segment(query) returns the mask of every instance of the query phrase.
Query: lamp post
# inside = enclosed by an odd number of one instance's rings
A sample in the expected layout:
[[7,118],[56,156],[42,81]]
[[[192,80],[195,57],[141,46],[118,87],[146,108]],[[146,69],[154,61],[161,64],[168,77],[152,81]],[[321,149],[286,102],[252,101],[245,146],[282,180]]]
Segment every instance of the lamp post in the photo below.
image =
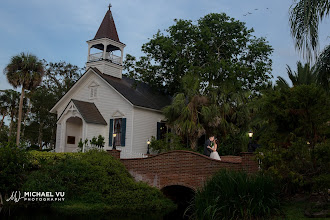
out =
[[253,132],[250,130],[248,134],[249,135],[249,139],[248,152],[253,152],[254,150],[252,148],[252,142]]
[[116,136],[116,133],[113,133],[113,150],[116,150],[115,140]]
[[148,138],[147,142],[147,146],[148,146],[147,150],[147,154],[150,154],[150,142]]

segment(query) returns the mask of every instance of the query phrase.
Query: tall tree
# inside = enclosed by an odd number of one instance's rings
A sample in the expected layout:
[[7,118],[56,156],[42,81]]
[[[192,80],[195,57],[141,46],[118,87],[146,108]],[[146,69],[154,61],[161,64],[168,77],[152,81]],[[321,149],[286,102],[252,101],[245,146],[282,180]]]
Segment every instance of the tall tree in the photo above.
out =
[[294,4],[290,8],[290,15],[289,19],[291,24],[291,34],[295,41],[295,47],[305,55],[310,60],[313,56],[316,57],[318,53],[317,49],[319,44],[318,30],[319,22],[329,15],[330,11],[330,0],[294,0]]
[[188,72],[201,80],[202,90],[208,87],[213,87],[220,86],[222,83],[230,81],[238,91],[247,90],[258,91],[263,86],[263,82],[268,80],[271,76],[270,74],[272,61],[269,57],[272,52],[271,46],[269,46],[264,38],[257,38],[252,35],[254,29],[248,29],[244,23],[229,17],[225,14],[219,14],[211,13],[199,19],[197,23],[187,20],[175,20],[175,24],[169,27],[166,33],[157,32],[149,42],[142,46],[142,51],[146,54],[138,60],[134,57],[127,55],[125,63],[125,67],[131,77],[145,82],[165,92],[171,96],[179,92],[183,92],[181,80]]
[[21,86],[21,93],[19,107],[17,130],[16,144],[18,147],[20,140],[21,122],[22,118],[22,114],[23,102],[25,90],[35,89],[40,83],[44,74],[44,67],[42,62],[35,56],[31,54],[22,53],[12,57],[10,62],[4,70],[4,72],[10,84],[15,88]]
[[64,61],[54,63],[50,62],[49,63],[44,60],[45,66],[45,73],[42,85],[46,88],[56,97],[56,101],[60,99],[74,84],[81,76],[84,69],[72,64],[64,62]]
[[50,142],[49,138],[45,139],[44,134],[45,128],[47,128],[49,134],[50,133],[51,133],[53,128],[56,127],[56,115],[50,114],[50,109],[55,105],[57,97],[52,93],[47,88],[43,86],[39,86],[34,92],[31,97],[32,110],[31,108],[32,117],[31,120],[39,125],[38,132],[37,131],[38,135],[37,142],[41,151],[42,148],[44,143],[48,143]]

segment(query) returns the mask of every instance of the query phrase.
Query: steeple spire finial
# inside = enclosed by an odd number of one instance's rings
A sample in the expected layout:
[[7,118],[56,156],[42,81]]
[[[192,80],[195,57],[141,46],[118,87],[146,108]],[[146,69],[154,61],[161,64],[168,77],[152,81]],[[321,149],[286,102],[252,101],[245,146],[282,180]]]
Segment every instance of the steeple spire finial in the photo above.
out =
[[109,9],[109,11],[112,6],[110,2],[108,6]]

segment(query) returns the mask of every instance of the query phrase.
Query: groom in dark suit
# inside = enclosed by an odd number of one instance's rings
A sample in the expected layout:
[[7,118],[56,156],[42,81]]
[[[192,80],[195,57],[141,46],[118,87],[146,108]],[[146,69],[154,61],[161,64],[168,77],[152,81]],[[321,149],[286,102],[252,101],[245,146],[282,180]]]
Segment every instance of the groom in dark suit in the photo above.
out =
[[207,147],[211,147],[211,142],[214,141],[214,135],[212,135],[205,141],[204,148],[204,155],[209,156],[210,156],[210,155],[213,150]]

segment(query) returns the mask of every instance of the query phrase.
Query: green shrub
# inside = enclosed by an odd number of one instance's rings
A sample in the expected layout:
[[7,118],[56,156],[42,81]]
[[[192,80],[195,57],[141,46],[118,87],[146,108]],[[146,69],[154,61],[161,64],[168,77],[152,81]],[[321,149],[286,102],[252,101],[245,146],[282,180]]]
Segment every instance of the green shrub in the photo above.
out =
[[274,212],[279,210],[279,202],[273,180],[267,176],[261,175],[247,175],[246,173],[234,171],[221,170],[217,173],[205,184],[203,188],[197,191],[193,203],[190,207],[194,209],[195,213],[197,219],[252,219],[269,216]]
[[189,148],[184,147],[182,143],[181,137],[173,133],[166,133],[165,137],[163,139],[157,140],[156,139],[153,135],[151,138],[151,142],[150,147],[153,152],[158,153],[167,152],[173,150],[189,150]]
[[29,154],[23,148],[17,147],[14,143],[10,142],[9,143],[1,144],[0,147],[0,194],[6,197],[10,196],[12,191],[19,191],[26,178],[26,171],[29,165]]
[[53,207],[60,211],[68,213],[83,214],[89,211],[96,211],[91,208],[91,204],[105,211],[112,212],[141,211],[145,210],[150,211],[159,211],[170,210],[176,207],[170,200],[166,199],[158,189],[151,187],[144,183],[140,183],[135,182],[122,163],[105,152],[96,150],[91,150],[86,153],[82,153],[75,157],[68,156],[64,159],[55,160],[55,163],[45,163],[39,170],[32,172],[27,181],[23,187],[24,191],[40,191],[53,192],[60,191],[65,192],[65,202],[52,203]]
[[309,144],[301,138],[296,138],[296,141],[291,141],[290,146],[286,147],[279,147],[274,145],[271,147],[259,149],[262,153],[257,156],[262,162],[262,168],[263,172],[277,178],[281,183],[281,191],[286,194],[294,194],[298,192],[309,192],[316,191],[314,192],[327,191],[330,185],[330,141],[322,143],[316,144],[314,148],[311,148]]
[[49,152],[41,151],[36,151],[32,150],[34,151],[30,151],[31,159],[30,157],[30,162],[33,168],[39,168],[44,165],[49,165],[54,164],[57,162],[68,159],[69,158],[80,158],[82,154],[80,153],[74,153],[70,152],[60,153]]

